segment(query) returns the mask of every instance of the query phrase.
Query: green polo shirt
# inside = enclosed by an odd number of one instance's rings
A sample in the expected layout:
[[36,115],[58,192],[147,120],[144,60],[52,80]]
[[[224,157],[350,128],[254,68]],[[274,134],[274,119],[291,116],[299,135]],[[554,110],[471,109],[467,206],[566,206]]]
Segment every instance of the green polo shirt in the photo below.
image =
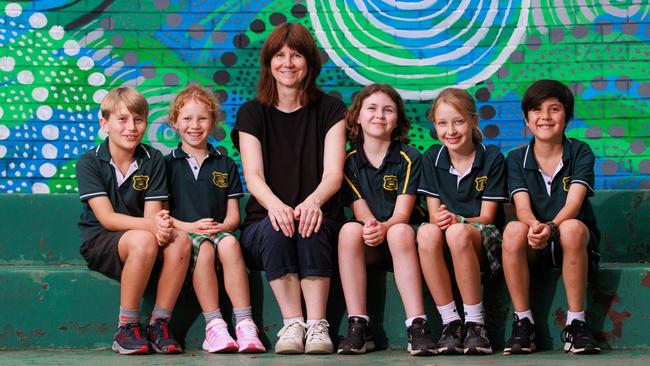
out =
[[222,223],[226,216],[227,206],[227,200],[231,198],[239,198],[243,196],[242,186],[237,166],[232,159],[216,150],[212,145],[208,144],[209,152],[200,167],[197,179],[193,174],[192,169],[187,160],[188,156],[181,148],[180,143],[169,155],[165,156],[168,177],[170,210],[172,216],[182,221],[191,222],[204,218],[211,218]]
[[[452,167],[448,149],[443,145],[433,145],[424,153],[422,161],[422,174],[418,188],[418,193],[425,196],[440,198],[441,204],[445,204],[450,212],[466,217],[476,217],[480,216],[482,201],[508,202],[506,172],[504,158],[497,147],[493,145],[486,146],[481,143],[475,145],[475,156],[470,172],[459,181],[457,176],[450,171]],[[498,213],[494,224],[499,228],[503,228],[504,218],[502,205],[499,205]]]
[[344,183],[343,195],[346,206],[358,199],[364,199],[377,220],[384,222],[393,215],[397,196],[403,194],[416,194],[417,187],[420,174],[420,154],[415,148],[397,141],[392,142],[380,167],[376,168],[369,163],[361,145],[354,146],[348,151],[345,162]]
[[[551,221],[565,205],[570,185],[575,184],[584,185],[587,189],[587,197],[594,196],[594,165],[595,159],[594,154],[588,144],[578,140],[564,137],[563,142],[562,168],[556,173],[551,182],[551,194],[549,195],[546,187],[546,183],[541,173],[533,152],[534,138],[528,145],[510,152],[507,157],[508,177],[508,186],[511,198],[519,192],[528,192],[533,213],[538,220],[542,222]],[[588,198],[585,198],[578,214],[577,219],[584,223],[594,234],[598,242],[601,234],[597,228],[595,216]]]
[[87,202],[92,198],[102,196],[108,196],[115,212],[135,217],[143,217],[145,201],[164,201],[168,199],[165,165],[162,154],[157,150],[145,144],[139,144],[134,153],[134,159],[137,164],[137,170],[128,177],[119,187],[115,175],[115,168],[111,163],[111,158],[107,138],[103,143],[81,155],[76,164],[76,172],[80,197],[83,205],[83,211],[78,225],[84,242],[92,238],[102,231],[102,227]]

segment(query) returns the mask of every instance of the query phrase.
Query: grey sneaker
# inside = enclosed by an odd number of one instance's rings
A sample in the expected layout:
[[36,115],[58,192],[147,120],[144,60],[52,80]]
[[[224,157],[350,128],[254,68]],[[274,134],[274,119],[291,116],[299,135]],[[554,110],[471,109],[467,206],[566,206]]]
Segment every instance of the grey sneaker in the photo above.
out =
[[305,349],[305,353],[310,354],[329,354],[333,352],[333,345],[329,333],[329,323],[324,319],[318,321],[309,327],[306,336]]
[[295,354],[304,353],[305,349],[304,343],[303,343],[307,326],[304,322],[296,321],[286,325],[277,333],[278,339],[275,345],[275,353],[282,354]]

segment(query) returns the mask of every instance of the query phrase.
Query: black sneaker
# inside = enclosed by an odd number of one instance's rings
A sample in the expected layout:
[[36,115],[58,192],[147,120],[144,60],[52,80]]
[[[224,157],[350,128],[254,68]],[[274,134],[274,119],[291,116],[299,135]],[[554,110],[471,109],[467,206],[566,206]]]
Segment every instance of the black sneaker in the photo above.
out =
[[444,326],[440,338],[436,345],[438,354],[452,355],[457,354],[463,354],[463,347],[462,343],[463,339],[463,326],[461,320],[455,320],[445,325]]
[[598,343],[592,335],[585,322],[575,319],[574,319],[571,324],[565,327],[561,334],[561,340],[565,342],[564,349],[565,352],[571,352],[575,354],[595,354],[600,353],[601,349]]
[[182,353],[183,351],[179,343],[174,338],[169,329],[169,325],[168,320],[162,319],[157,319],[147,327],[147,338],[153,350],[157,353]]
[[515,320],[512,325],[512,334],[510,338],[506,343],[503,353],[506,355],[515,354],[528,354],[536,350],[535,337],[536,339],[535,331],[535,327],[528,318],[521,319],[514,313],[514,318]]
[[491,354],[492,350],[485,325],[471,322],[466,322],[464,328],[464,333],[465,335],[463,343],[463,353],[467,355],[474,355]]
[[337,354],[362,354],[375,349],[375,344],[372,338],[368,324],[368,323],[364,318],[353,316],[348,318],[348,332],[346,338],[339,343]]
[[435,355],[437,351],[436,345],[433,343],[431,333],[425,319],[421,318],[415,318],[413,321],[411,326],[407,328],[408,344],[407,351],[414,356],[426,356]]

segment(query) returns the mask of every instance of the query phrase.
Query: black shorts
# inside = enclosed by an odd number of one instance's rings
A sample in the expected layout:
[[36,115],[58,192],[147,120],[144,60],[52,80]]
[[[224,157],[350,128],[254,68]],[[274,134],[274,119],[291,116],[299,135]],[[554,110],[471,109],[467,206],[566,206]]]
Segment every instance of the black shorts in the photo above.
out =
[[112,231],[102,230],[99,234],[83,243],[80,248],[80,253],[86,261],[89,269],[99,272],[112,279],[120,282],[123,265],[119,257],[118,247],[119,241],[126,231]]
[[[549,243],[543,250],[542,256],[543,258],[543,262],[554,268],[561,268],[563,261],[563,253],[561,245],[559,241]],[[598,250],[597,236],[589,229],[589,239],[587,248],[588,254],[588,276],[591,277],[598,269],[600,257]]]
[[298,223],[295,224],[296,232],[293,237],[288,238],[282,232],[274,229],[268,217],[247,226],[243,229],[240,239],[240,246],[247,265],[250,269],[263,270],[269,282],[287,274],[296,273],[301,279],[308,276],[331,277],[333,272],[334,262],[333,258],[334,254],[333,250],[337,241],[340,224],[324,217],[319,231],[308,238],[304,238],[297,233]]

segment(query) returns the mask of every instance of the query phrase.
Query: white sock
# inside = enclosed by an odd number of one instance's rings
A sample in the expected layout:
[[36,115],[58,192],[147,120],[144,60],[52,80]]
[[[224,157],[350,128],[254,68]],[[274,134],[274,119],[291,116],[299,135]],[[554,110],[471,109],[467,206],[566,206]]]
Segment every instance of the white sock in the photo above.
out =
[[451,322],[461,319],[459,315],[454,300],[450,303],[442,306],[436,306],[438,311],[441,316],[443,325],[449,324]]
[[353,317],[353,316],[356,317],[363,318],[368,324],[370,319],[368,315],[349,315],[348,318]]
[[292,318],[283,319],[283,323],[285,326],[289,324],[293,323],[297,321],[304,323],[304,319],[301,315],[300,317],[296,317]]
[[535,324],[532,313],[530,309],[527,310],[522,312],[514,312],[520,320],[523,320],[524,318],[528,318],[533,325]]
[[317,322],[322,321],[327,319],[308,319],[307,322],[308,326],[310,327],[317,323]]
[[421,318],[427,321],[427,316],[423,314],[424,315],[419,315],[409,318],[405,321],[405,324],[407,328],[411,326],[413,322],[416,318]]
[[465,322],[471,322],[479,324],[484,324],[483,309],[482,301],[477,304],[473,305],[463,304],[465,315]]
[[583,322],[585,322],[585,312],[583,311],[579,312],[575,312],[567,311],[567,316],[566,325],[570,325],[572,322],[572,321],[576,319],[579,320]]

